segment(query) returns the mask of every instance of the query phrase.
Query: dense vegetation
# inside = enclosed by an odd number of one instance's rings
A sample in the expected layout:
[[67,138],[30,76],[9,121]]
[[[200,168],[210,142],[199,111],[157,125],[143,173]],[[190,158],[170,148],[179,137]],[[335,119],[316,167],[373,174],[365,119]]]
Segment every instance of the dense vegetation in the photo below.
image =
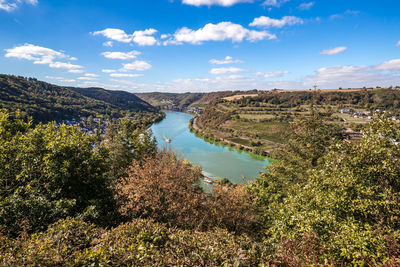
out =
[[400,264],[400,176],[400,126],[390,118],[378,115],[363,128],[364,136],[359,142],[349,142],[343,139],[341,128],[316,112],[296,122],[288,142],[281,151],[280,160],[247,186],[233,185],[215,186],[212,192],[205,194],[196,182],[201,176],[201,169],[177,157],[170,151],[157,151],[154,140],[141,122],[125,118],[109,127],[104,138],[98,139],[80,132],[78,128],[63,125],[58,128],[54,123],[34,125],[16,116],[11,119],[5,110],[0,115],[0,263],[7,265],[200,265],[206,266],[223,265],[247,266],[264,265],[384,265],[392,266]]
[[53,85],[48,83],[39,81],[33,78],[26,78],[18,76],[4,75],[0,75],[0,108],[6,108],[13,114],[19,109],[23,117],[32,116],[35,122],[59,121],[69,119],[78,119],[83,116],[86,117],[90,116],[97,117],[106,115],[111,118],[116,118],[136,112],[145,112],[156,113],[157,111],[147,103],[132,94],[125,92],[111,91],[95,88],[70,88]]
[[203,108],[214,99],[235,94],[234,92],[230,91],[224,91],[220,92],[200,93],[162,93],[158,92],[146,93],[137,93],[136,95],[145,101],[153,105],[154,106],[167,108],[171,105],[179,109],[190,107],[194,107]]
[[136,95],[145,101],[153,105],[154,106],[163,106],[174,105],[181,108],[186,107],[195,102],[199,100],[205,94],[201,93],[184,93],[180,94],[176,93],[164,93],[155,92],[151,93],[137,93]]
[[134,94],[123,91],[113,91],[107,90],[100,88],[69,88],[81,94],[90,98],[98,100],[111,104],[120,108],[123,110],[128,110],[132,112],[149,111],[147,112],[156,111],[156,109],[148,103],[144,101],[138,97]]
[[330,90],[298,91],[250,91],[232,96],[212,100],[196,121],[198,128],[195,132],[210,139],[222,142],[224,144],[234,146],[261,154],[268,154],[277,150],[286,142],[295,122],[300,118],[310,116],[312,109],[317,110],[333,123],[339,124],[343,130],[348,132],[348,139],[360,139],[360,130],[370,119],[374,113],[380,110],[386,112],[400,121],[400,90],[391,88],[378,88],[373,89]]

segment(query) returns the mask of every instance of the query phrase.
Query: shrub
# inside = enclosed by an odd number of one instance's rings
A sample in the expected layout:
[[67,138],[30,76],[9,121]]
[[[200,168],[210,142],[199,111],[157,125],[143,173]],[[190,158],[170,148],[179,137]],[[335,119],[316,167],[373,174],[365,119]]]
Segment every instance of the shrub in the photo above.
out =
[[28,231],[38,231],[46,229],[48,225],[68,216],[79,216],[100,223],[107,224],[113,216],[109,216],[115,211],[115,203],[107,174],[108,170],[107,159],[107,151],[101,148],[96,148],[92,138],[84,134],[76,127],[61,126],[51,123],[30,128],[31,124],[20,119],[10,120],[7,113],[3,111],[0,116],[0,229],[9,234],[16,234],[22,230],[22,223]]
[[196,227],[202,228],[202,223],[209,215],[209,209],[206,204],[206,196],[201,189],[194,183],[202,176],[200,168],[192,166],[182,160],[177,159],[172,152],[163,151],[155,155],[146,157],[141,162],[134,160],[128,171],[128,177],[120,179],[116,187],[120,204],[120,209],[121,213],[129,218],[151,218],[159,222],[163,222],[171,226],[176,226],[193,228]]

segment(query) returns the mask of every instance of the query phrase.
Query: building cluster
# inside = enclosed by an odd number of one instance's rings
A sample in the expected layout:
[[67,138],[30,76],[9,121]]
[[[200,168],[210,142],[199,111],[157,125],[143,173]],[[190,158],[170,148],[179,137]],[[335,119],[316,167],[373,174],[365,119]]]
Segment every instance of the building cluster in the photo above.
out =
[[78,119],[64,120],[60,123],[67,125],[68,126],[78,126],[80,130],[90,135],[95,134],[95,133],[101,131],[99,132],[105,133],[110,122],[112,121],[116,121],[119,119],[106,120],[98,118],[86,117],[81,117]]
[[[349,114],[351,117],[356,118],[361,118],[372,119],[373,114],[376,113],[382,112],[384,113],[388,113],[388,111],[377,109],[374,111],[356,111],[352,109],[346,109],[344,108],[339,110],[339,112],[343,114]],[[400,122],[400,117],[392,116],[392,120]],[[390,115],[390,112],[389,113]]]

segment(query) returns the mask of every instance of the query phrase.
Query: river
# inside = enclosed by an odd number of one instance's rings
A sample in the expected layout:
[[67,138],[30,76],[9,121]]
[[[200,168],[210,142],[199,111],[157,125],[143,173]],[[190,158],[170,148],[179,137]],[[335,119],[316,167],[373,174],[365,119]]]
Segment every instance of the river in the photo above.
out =
[[[260,171],[263,171],[265,166],[269,165],[268,160],[245,152],[240,152],[234,149],[220,145],[209,143],[191,133],[188,127],[189,120],[194,117],[190,114],[172,111],[165,111],[166,115],[165,119],[151,127],[158,144],[159,148],[168,147],[172,148],[178,155],[185,158],[194,164],[202,167],[205,176],[215,179],[224,177],[227,178],[232,182],[242,184],[249,180],[254,180],[258,175]],[[171,139],[170,143],[166,142],[165,138]]]

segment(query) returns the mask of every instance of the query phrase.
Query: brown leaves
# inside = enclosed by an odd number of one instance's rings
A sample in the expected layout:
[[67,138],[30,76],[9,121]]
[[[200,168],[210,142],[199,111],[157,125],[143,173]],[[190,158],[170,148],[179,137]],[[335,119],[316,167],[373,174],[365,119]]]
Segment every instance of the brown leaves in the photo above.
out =
[[196,183],[198,179],[203,177],[200,167],[193,166],[184,160],[177,159],[173,152],[163,151],[156,155],[147,157],[140,161],[134,161],[129,169],[127,178],[121,178],[116,187],[120,204],[120,213],[130,218],[150,218],[174,227],[204,230],[216,227],[222,227],[234,232],[254,231],[256,223],[255,217],[251,209],[250,198],[244,186],[227,186],[223,187],[216,185],[210,194],[206,194]]

